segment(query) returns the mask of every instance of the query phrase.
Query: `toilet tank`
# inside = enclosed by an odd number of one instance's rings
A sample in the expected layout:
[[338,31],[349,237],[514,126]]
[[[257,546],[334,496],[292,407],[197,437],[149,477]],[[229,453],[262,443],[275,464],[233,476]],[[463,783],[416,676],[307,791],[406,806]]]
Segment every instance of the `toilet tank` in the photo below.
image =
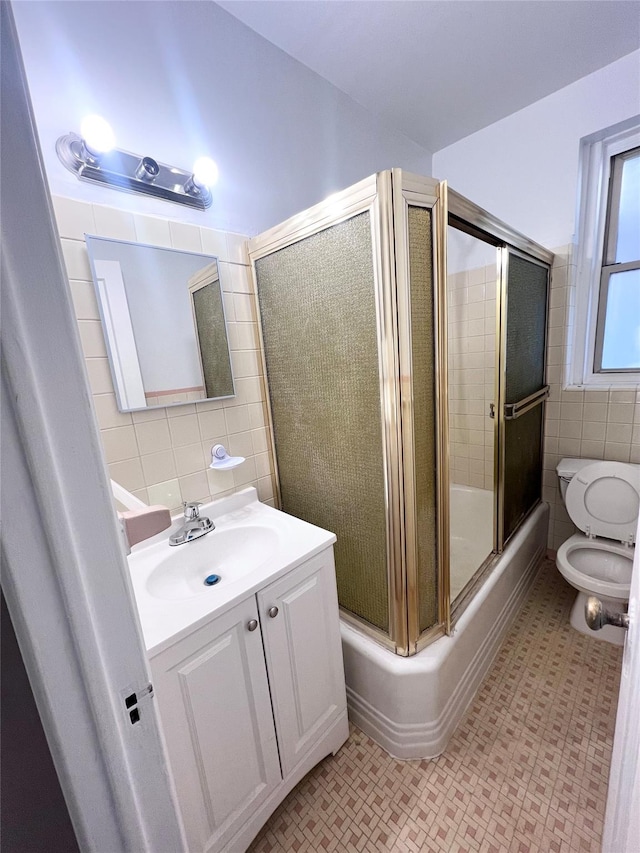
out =
[[586,466],[602,460],[575,458],[563,458],[558,464],[556,469],[560,484],[560,489],[563,501],[565,500],[566,491],[568,484],[574,475],[582,468]]

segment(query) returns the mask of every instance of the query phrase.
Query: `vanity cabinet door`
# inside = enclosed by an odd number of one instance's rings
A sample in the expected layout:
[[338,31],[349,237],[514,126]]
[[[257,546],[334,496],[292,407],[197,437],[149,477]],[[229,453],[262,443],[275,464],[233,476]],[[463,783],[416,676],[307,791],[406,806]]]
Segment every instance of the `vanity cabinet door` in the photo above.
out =
[[[260,630],[255,597],[251,597],[152,660],[155,687],[190,853],[219,850],[282,780]],[[257,628],[249,631],[251,620],[256,620]]]
[[346,709],[346,699],[333,554],[330,548],[260,591],[257,596],[278,737],[283,775],[285,779],[313,745]]

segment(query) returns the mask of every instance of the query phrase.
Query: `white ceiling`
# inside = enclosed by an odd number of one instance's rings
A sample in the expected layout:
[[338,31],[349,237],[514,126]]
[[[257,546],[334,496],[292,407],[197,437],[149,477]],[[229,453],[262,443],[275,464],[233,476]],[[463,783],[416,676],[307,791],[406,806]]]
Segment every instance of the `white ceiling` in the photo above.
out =
[[305,0],[218,0],[218,5],[419,144],[434,152],[512,113],[637,49],[640,45],[640,2],[609,0]]

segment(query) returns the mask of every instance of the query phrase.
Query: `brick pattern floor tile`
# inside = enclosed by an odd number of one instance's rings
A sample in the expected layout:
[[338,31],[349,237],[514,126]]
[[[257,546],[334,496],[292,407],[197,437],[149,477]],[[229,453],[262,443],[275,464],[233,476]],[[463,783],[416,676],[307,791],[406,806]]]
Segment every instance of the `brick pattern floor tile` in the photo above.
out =
[[473,703],[442,755],[433,760],[397,761],[355,727],[338,755],[327,758],[309,773],[279,807],[250,847],[251,853],[370,853],[374,851],[466,853],[533,853],[598,852],[600,848],[619,683],[622,649],[575,632],[569,625],[569,612],[576,593],[546,559],[529,597],[507,635]]

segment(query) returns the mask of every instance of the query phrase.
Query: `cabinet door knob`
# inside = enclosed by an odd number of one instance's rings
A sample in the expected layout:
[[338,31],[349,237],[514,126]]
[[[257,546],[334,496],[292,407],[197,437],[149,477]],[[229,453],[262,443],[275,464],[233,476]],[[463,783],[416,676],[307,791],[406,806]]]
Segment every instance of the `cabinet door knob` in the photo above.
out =
[[256,630],[258,626],[258,621],[254,619],[252,619],[247,623],[247,627],[248,631],[252,632]]
[[279,611],[277,606],[272,606],[268,611],[268,613],[269,617],[274,618],[277,616]]

